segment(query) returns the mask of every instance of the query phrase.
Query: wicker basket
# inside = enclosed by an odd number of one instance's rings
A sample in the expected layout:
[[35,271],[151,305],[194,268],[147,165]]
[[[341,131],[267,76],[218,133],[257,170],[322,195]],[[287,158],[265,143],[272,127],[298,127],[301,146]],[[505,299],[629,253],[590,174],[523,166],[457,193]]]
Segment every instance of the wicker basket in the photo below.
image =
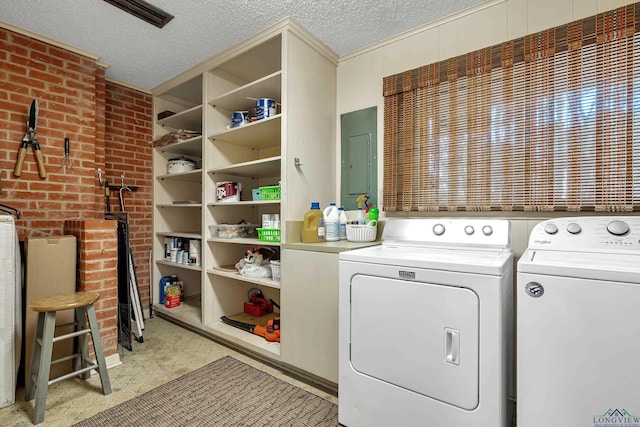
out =
[[375,241],[377,233],[377,226],[366,225],[354,224],[347,224],[346,228],[347,238],[348,241],[357,242],[368,242]]

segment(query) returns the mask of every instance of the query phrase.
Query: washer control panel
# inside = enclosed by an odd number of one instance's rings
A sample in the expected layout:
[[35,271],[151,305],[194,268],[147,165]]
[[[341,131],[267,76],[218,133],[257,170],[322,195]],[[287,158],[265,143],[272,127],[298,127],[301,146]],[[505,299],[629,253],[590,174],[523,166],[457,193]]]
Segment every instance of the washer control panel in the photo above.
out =
[[594,251],[640,251],[640,216],[601,216],[593,217],[582,217],[562,218],[544,221],[535,226],[531,233],[529,241],[529,249],[565,250],[589,252]]
[[497,219],[431,218],[389,218],[385,225],[382,237],[383,244],[393,246],[464,246],[506,248],[511,248],[510,235],[510,224],[508,220]]

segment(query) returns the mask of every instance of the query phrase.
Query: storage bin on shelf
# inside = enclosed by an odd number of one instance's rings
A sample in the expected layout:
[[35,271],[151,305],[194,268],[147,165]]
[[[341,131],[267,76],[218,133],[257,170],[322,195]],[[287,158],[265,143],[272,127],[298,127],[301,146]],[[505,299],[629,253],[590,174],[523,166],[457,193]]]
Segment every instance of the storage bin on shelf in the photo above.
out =
[[377,233],[377,222],[371,221],[376,223],[374,224],[347,224],[346,228],[347,238],[348,241],[357,242],[368,242],[375,241]]
[[279,185],[277,186],[273,186],[259,187],[260,193],[260,199],[264,201],[265,200],[281,200],[281,186]]
[[212,238],[223,238],[227,239],[240,238],[255,238],[258,225],[256,224],[218,224],[214,225],[209,226]]
[[258,240],[266,242],[280,242],[280,232],[281,232],[280,228],[257,228],[258,234]]
[[277,282],[280,282],[280,277],[281,265],[279,260],[273,260],[269,262],[271,267],[272,273],[272,279]]

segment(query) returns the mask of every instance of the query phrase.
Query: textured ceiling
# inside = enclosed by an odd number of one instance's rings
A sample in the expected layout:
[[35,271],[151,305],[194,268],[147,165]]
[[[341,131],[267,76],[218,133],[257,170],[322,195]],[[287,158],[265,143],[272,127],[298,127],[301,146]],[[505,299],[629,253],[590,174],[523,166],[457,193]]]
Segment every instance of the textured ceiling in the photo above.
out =
[[100,56],[102,62],[109,64],[106,77],[142,88],[150,89],[191,67],[226,49],[288,16],[292,17],[339,55],[344,55],[480,3],[487,0],[358,0],[354,1],[330,0],[153,0],[149,1],[176,17],[163,28],[159,29],[124,12],[101,0],[0,0],[0,21],[64,43]]

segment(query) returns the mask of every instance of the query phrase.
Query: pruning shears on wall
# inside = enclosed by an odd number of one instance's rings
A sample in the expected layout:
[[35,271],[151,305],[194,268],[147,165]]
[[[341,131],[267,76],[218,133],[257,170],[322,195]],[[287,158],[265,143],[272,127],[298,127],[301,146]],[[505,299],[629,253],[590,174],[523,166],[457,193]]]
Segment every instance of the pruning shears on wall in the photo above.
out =
[[21,175],[25,156],[28,146],[32,145],[38,167],[39,176],[43,179],[47,178],[47,173],[45,167],[42,152],[37,138],[36,131],[38,108],[38,104],[37,100],[33,100],[30,107],[29,120],[27,123],[27,132],[22,140],[20,149],[19,150],[17,162],[14,171],[14,175],[18,177]]

